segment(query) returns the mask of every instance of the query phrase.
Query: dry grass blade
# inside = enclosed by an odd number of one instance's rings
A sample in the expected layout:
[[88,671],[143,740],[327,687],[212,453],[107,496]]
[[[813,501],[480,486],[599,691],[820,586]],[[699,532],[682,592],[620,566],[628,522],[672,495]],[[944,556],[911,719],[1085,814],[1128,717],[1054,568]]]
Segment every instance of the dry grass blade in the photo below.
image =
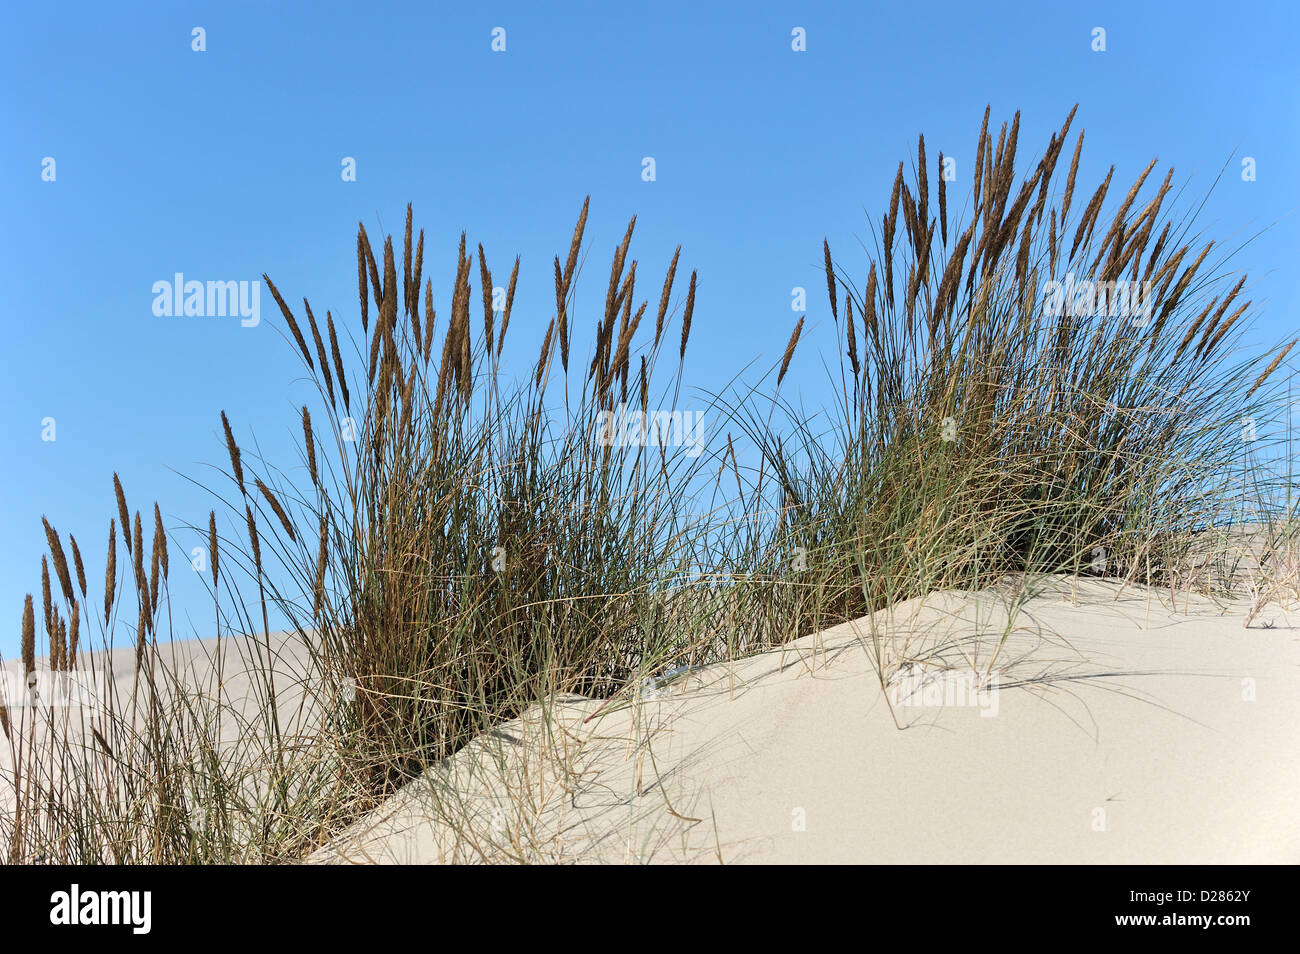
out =
[[535,375],[535,384],[540,385],[544,375],[550,353],[553,333],[555,329],[555,321],[553,318],[548,326],[541,349]]
[[131,548],[131,542],[128,535],[130,526],[129,511],[124,494],[124,490],[116,471],[113,475],[114,488],[124,541],[130,554]]
[[459,362],[457,379],[460,389],[463,404],[467,406],[472,396],[473,388],[473,359],[472,334],[470,329],[469,308],[470,289],[469,276],[472,263],[468,258],[464,272],[463,285],[459,295],[460,309]]
[[334,324],[331,313],[327,310],[327,326],[332,358],[337,379],[346,410],[350,410],[350,398],[349,391],[346,381],[346,376],[338,343]]
[[575,269],[589,210],[590,196],[586,196],[578,220],[575,227],[562,277],[563,292],[566,296],[571,284]]
[[75,536],[70,535],[70,541],[79,588],[83,599],[87,597],[87,586],[83,562]]
[[1245,396],[1248,400],[1265,382],[1282,362],[1290,351],[1300,339],[1293,339],[1272,361],[1254,383]]
[[[1180,357],[1194,338],[1212,309],[1213,310],[1219,299],[1215,298],[1209,302],[1198,316],[1189,326],[1175,353],[1175,358]],[[1215,323],[1222,314],[1222,309],[1215,316],[1211,324]]]
[[928,167],[923,133],[919,136],[918,147],[918,159],[917,174],[918,178],[917,197],[918,219],[923,228],[928,222]]
[[[366,269],[370,282],[375,303],[377,308],[382,299],[382,287],[376,259],[373,253],[373,249],[363,224],[359,222],[359,230],[360,246],[364,256]],[[364,311],[363,314],[363,331],[367,330],[364,321]]]
[[1171,220],[1166,222],[1152,250],[1143,274],[1142,280],[1144,284],[1151,277],[1154,267],[1161,259],[1161,255],[1165,248],[1173,222]]
[[367,285],[367,258],[365,246],[367,240],[365,234],[364,226],[359,224],[357,244],[358,287],[359,295],[360,311],[363,333],[368,333],[369,303]]
[[148,578],[144,568],[144,550],[142,532],[142,524],[140,512],[136,511],[134,516],[132,533],[133,543],[133,573],[138,597],[145,615],[150,614],[150,606]]
[[621,373],[626,381],[630,351],[630,346],[647,307],[648,302],[642,302],[635,315],[620,334],[620,339],[617,346],[615,357],[612,364],[617,373]]
[[[972,221],[970,227],[964,232],[946,266],[935,296],[934,311],[935,315],[934,324],[951,312],[959,289],[960,273],[966,250],[973,237],[977,222]],[[871,300],[874,287],[874,261],[868,280],[868,300]]]
[[425,295],[425,321],[423,337],[423,362],[427,366],[431,356],[431,350],[434,338],[436,315],[433,303],[431,280],[426,280]]
[[385,240],[384,257],[384,283],[377,329],[382,331],[386,341],[390,341],[397,328],[398,307],[397,298],[397,280],[393,245],[391,236]]
[[77,662],[80,645],[80,606],[78,602],[74,601],[71,606],[70,613],[70,619],[68,625],[66,646],[63,651],[65,670],[77,667]]
[[302,427],[304,438],[305,455],[308,463],[310,479],[314,487],[320,488],[316,461],[315,446],[310,415],[308,408],[305,404],[302,408]]
[[995,153],[992,147],[991,135],[987,140],[983,166],[984,170],[984,197],[983,218],[985,230],[994,231],[997,225],[996,210],[998,196],[1001,186],[999,179],[1002,153],[1004,148],[1007,128],[1005,122],[1001,127]]
[[333,379],[323,340],[308,301],[304,296],[304,307],[312,334],[317,356],[320,363],[320,370],[324,378],[331,405],[335,403]]
[[316,574],[313,587],[313,614],[318,620],[321,616],[324,603],[325,582],[328,559],[328,519],[326,514],[322,513],[320,523],[320,531],[319,544],[316,565]]
[[615,257],[613,270],[616,277],[621,276],[626,262],[626,258],[636,223],[637,217],[633,215],[628,224],[624,237],[617,250]]
[[791,362],[802,331],[805,319],[801,316],[794,329],[786,347],[783,358],[777,381],[778,388],[785,376]]
[[[367,381],[368,385],[374,385],[376,372],[380,365],[380,359],[382,347],[387,337],[383,321],[383,310],[381,306],[380,315],[377,321],[375,330],[371,337],[370,347],[367,365]],[[381,386],[378,390],[383,390]]]
[[878,348],[879,344],[877,326],[878,322],[876,306],[877,284],[876,262],[872,261],[870,266],[866,289],[863,297],[864,309],[863,319],[864,333]]
[[169,575],[169,563],[166,542],[166,536],[158,504],[155,502],[154,510],[155,522],[155,540],[160,549],[160,559],[164,581]]
[[1009,188],[1014,173],[1014,162],[1017,152],[1018,136],[1021,114],[1018,109],[1013,118],[1005,150],[1002,155],[1000,164],[1001,168],[999,178],[1004,184],[1002,190],[1004,196]]
[[1086,129],[1081,129],[1076,141],[1076,145],[1068,172],[1065,190],[1061,204],[1060,224],[1063,233],[1075,187],[1082,146]]
[[1178,305],[1192,279],[1215,244],[1211,241],[1203,249],[1199,256],[1183,273],[1162,306],[1161,315],[1162,319],[1171,314]]
[[517,256],[514,263],[508,285],[501,326],[499,334],[496,352],[499,358],[501,353],[510,320],[521,258]]
[[491,274],[487,264],[482,244],[478,245],[481,293],[484,317],[484,339],[487,348],[491,349],[494,333],[493,289]]
[[637,266],[637,261],[633,260],[619,292],[615,305],[616,310],[621,310],[622,314],[620,329],[625,328],[629,320],[633,298]]
[[944,156],[941,150],[938,155],[938,202],[940,215],[941,239],[942,243],[946,249],[948,241],[946,187],[946,180],[944,172]]
[[[240,450],[236,442],[224,409],[221,413],[221,417],[229,458],[231,462],[233,474],[242,495],[246,495],[244,476],[242,467]],[[128,523],[124,499],[120,498],[119,505],[123,521],[124,534]]]
[[246,503],[246,513],[247,531],[254,560],[255,577],[260,581],[263,576],[260,542],[259,536],[254,515],[250,505]]
[[604,308],[604,322],[610,326],[617,315],[620,304],[619,294],[627,250],[636,221],[635,215],[630,222],[623,241],[616,249],[612,260]]
[[208,536],[210,569],[213,588],[215,594],[219,576],[219,570],[218,557],[219,553],[217,532],[214,509],[210,514]]
[[697,273],[693,270],[691,275],[683,318],[682,332],[679,351],[679,359],[683,361],[689,338],[695,301]]
[[1116,211],[1109,229],[1099,245],[1098,260],[1117,238],[1122,239],[1127,214],[1143,184],[1158,161],[1158,157],[1152,159],[1148,165],[1135,181],[1120,206]]
[[76,668],[80,643],[80,606],[78,602],[74,601],[71,606],[66,648],[64,652],[64,669]]
[[35,671],[35,628],[33,598],[27,593],[25,600],[22,621],[20,651],[21,660],[25,674],[30,674]]
[[449,322],[440,359],[434,408],[434,418],[440,418],[448,389],[452,382],[453,370],[453,349],[456,342],[458,326],[453,313],[453,320]]
[[557,255],[554,260],[554,278],[556,301],[556,320],[558,325],[561,353],[562,366],[567,374],[568,364],[568,336],[565,282]]
[[1211,300],[1195,321],[1190,325],[1180,344],[1177,352],[1179,356],[1187,348],[1211,310],[1218,303],[1218,307],[1205,330],[1205,334],[1193,357],[1197,356],[1231,304],[1243,288],[1247,277],[1243,275],[1234,287],[1223,299],[1221,305],[1217,298]]
[[105,627],[109,627],[112,609],[115,600],[116,580],[116,531],[113,520],[110,520],[110,525],[106,564],[104,595],[104,613]]
[[1092,227],[1099,212],[1114,172],[1114,166],[1111,166],[1105,179],[1096,191],[1086,207],[1075,235],[1069,258],[1073,259],[1086,234],[1091,234]]
[[66,623],[62,618],[58,618],[56,610],[57,626],[51,649],[51,657],[53,661],[50,668],[55,671],[68,671],[70,667],[70,662],[68,658],[68,636]]
[[263,273],[262,278],[271,292],[287,323],[302,356],[310,369],[314,370],[315,366],[304,337],[298,324],[277,288],[266,273]]
[[42,516],[42,522],[61,588],[66,600],[71,601],[75,598],[68,566],[64,550],[58,535],[46,517]]
[[900,161],[895,179],[888,212],[883,225],[885,273],[885,292],[886,300],[890,309],[894,308],[893,275],[893,245],[897,222],[898,205],[903,185],[903,172],[904,164]]
[[1049,258],[1049,273],[1056,274],[1059,256],[1060,246],[1057,236],[1057,209],[1050,209],[1048,246]]
[[424,232],[422,228],[419,233],[410,293],[410,301],[408,307],[411,330],[417,352],[422,350],[422,332],[419,317],[419,299],[423,267]]
[[1186,255],[1190,250],[1191,245],[1185,245],[1168,258],[1150,281],[1158,287],[1154,296],[1156,300],[1163,300],[1165,293],[1172,282],[1177,271]]
[[860,373],[860,365],[858,355],[852,308],[852,298],[847,296],[845,301],[846,311],[847,353],[850,360],[853,375],[857,377]]
[[403,269],[403,308],[408,314],[413,308],[412,261],[413,229],[413,205],[408,202],[404,238]]
[[976,161],[973,179],[973,206],[977,216],[981,208],[980,203],[985,152],[988,135],[988,123],[990,116],[991,106],[987,104],[977,142],[976,155]]
[[665,278],[657,315],[653,348],[657,349],[661,339],[675,275],[681,249],[680,243],[676,248]]
[[111,747],[97,728],[92,727],[92,736],[101,749],[108,757],[110,761],[115,761],[116,757]]
[[41,556],[41,580],[43,615],[43,625],[47,635],[53,637],[54,631],[54,624],[53,605],[51,595],[51,587],[47,557]]
[[165,550],[165,537],[159,538],[160,524],[156,524],[151,546],[151,553],[149,583],[149,604],[151,608],[151,612],[159,606],[160,570],[162,555]]
[[833,319],[838,322],[837,294],[831,254],[829,248],[828,240],[824,238],[824,264],[828,293]]
[[1216,348],[1220,341],[1228,332],[1240,317],[1245,313],[1253,302],[1249,300],[1235,311],[1209,340],[1198,346],[1199,356],[1206,357],[1215,353]]
[[142,670],[146,652],[149,621],[149,612],[147,599],[140,602],[136,633],[136,643],[135,670],[137,674]]

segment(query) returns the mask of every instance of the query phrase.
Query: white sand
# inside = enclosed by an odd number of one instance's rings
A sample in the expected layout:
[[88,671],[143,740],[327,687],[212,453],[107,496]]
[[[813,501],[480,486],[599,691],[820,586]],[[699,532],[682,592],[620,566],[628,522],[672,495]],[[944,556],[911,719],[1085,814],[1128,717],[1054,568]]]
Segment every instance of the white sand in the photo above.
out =
[[[549,741],[542,712],[503,726],[405,789],[317,858],[331,861],[564,860],[613,862],[1210,863],[1300,862],[1300,819],[1294,794],[1300,778],[1300,641],[1283,607],[1270,605],[1244,630],[1245,608],[1179,597],[1177,613],[1167,606],[1169,595],[1109,583],[1053,581],[1049,591],[1026,602],[1009,627],[1006,597],[942,594],[896,607],[879,643],[886,666],[941,651],[925,665],[957,667],[938,679],[955,705],[895,706],[899,729],[877,675],[867,620],[791,643],[785,650],[694,673],[661,698],[603,711],[594,700],[568,699],[551,710]],[[1008,637],[995,664],[1002,686],[993,697],[960,697],[961,671],[987,665],[1004,631]]]
[[[1271,603],[1244,629],[1247,607],[1194,598],[1171,610],[1167,591],[1058,579],[1010,616],[1011,591],[936,595],[877,614],[875,640],[867,619],[793,642],[784,650],[690,673],[653,697],[605,703],[571,696],[505,724],[412,783],[313,858],[326,862],[551,861],[656,862],[901,862],[1260,863],[1300,861],[1300,639],[1285,608]],[[906,665],[935,679],[907,705],[891,704],[876,672]],[[211,640],[166,647],[200,685],[211,687]],[[292,673],[303,671],[302,647],[277,640],[285,704],[300,694]],[[251,716],[259,695],[235,652],[226,667],[226,697],[244,697]],[[993,667],[997,694],[975,697],[964,674]],[[113,660],[119,686],[134,678],[130,651]],[[294,704],[296,728],[311,720]],[[0,743],[0,775],[9,767]]]

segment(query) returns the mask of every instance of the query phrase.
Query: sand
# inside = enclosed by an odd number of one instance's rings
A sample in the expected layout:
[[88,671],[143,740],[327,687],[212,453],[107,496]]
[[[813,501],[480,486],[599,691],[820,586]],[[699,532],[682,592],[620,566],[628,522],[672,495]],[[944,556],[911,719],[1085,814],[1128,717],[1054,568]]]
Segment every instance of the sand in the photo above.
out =
[[[309,859],[317,863],[493,861],[643,863],[1279,863],[1300,861],[1300,818],[1294,793],[1300,776],[1300,639],[1286,606],[1268,603],[1245,628],[1250,605],[1168,594],[1112,582],[1049,578],[1020,598],[1012,585],[978,593],[939,593],[791,643],[782,650],[697,670],[613,703],[566,696],[499,726],[403,789]],[[212,640],[166,647],[200,685],[211,685]],[[279,639],[281,683],[291,699],[304,656],[293,640]],[[226,666],[227,697],[245,695],[246,713],[257,707],[255,685],[239,673],[237,653]],[[114,658],[115,676],[123,687],[133,677],[133,655]]]
[[[1249,606],[1178,596],[1110,583],[1057,580],[1017,609],[1008,593],[942,594],[896,606],[887,619],[863,620],[793,642],[786,649],[689,674],[658,697],[617,708],[574,697],[512,722],[433,769],[316,856],[318,861],[423,863],[480,860],[676,863],[1279,863],[1300,861],[1300,820],[1294,792],[1300,777],[1300,640],[1284,607],[1271,604],[1243,629]],[[889,671],[911,660],[911,680],[882,691],[877,660]],[[980,694],[965,674],[992,661],[998,687]],[[930,674],[928,705],[925,687],[901,703]]]

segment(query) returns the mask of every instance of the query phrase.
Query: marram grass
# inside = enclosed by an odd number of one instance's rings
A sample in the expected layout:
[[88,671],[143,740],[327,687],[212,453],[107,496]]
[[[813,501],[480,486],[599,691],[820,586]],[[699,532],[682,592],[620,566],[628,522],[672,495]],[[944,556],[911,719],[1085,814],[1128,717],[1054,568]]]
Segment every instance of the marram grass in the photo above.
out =
[[[21,666],[33,672],[38,637],[48,641],[52,668],[107,668],[113,647],[134,649],[134,677],[93,710],[0,709],[9,768],[0,774],[0,848],[11,862],[134,863],[298,861],[382,799],[496,724],[564,691],[613,698],[663,670],[747,654],[916,595],[1050,573],[1096,574],[1174,586],[1199,531],[1219,521],[1236,493],[1225,477],[1241,464],[1240,419],[1265,412],[1274,375],[1291,347],[1246,355],[1247,282],[1173,210],[1172,170],[1152,186],[1153,161],[1126,190],[1112,189],[1115,169],[1084,199],[1076,190],[1083,134],[1077,133],[1063,183],[1057,169],[1072,136],[1073,111],[1036,161],[1018,169],[1019,115],[994,134],[985,111],[966,198],[919,141],[912,183],[899,165],[864,276],[821,249],[840,377],[829,415],[804,415],[788,397],[821,315],[794,325],[767,396],[755,388],[714,398],[724,421],[703,454],[600,440],[600,420],[614,409],[680,401],[698,280],[677,283],[680,245],[665,267],[651,331],[636,280],[652,268],[631,257],[635,218],[616,247],[586,358],[574,360],[575,292],[590,204],[584,202],[566,251],[549,265],[556,309],[539,340],[517,344],[531,367],[515,380],[500,369],[521,269],[516,257],[499,312],[486,251],[459,237],[454,280],[440,319],[424,266],[425,238],[408,207],[399,265],[391,236],[378,255],[363,225],[356,234],[359,337],[325,313],[324,331],[306,298],[299,312],[264,275],[318,395],[300,414],[301,480],[241,451],[233,423],[219,415],[229,471],[203,527],[217,638],[213,676],[199,680],[169,659],[170,620],[166,534],[156,504],[151,546],[116,474],[102,617],[91,612],[80,552],[71,540],[76,583],[57,529],[47,520],[40,618],[30,595],[22,608]],[[1107,288],[1105,307],[1052,308],[1053,290]],[[1108,291],[1121,281],[1147,290],[1138,316],[1114,313]],[[300,702],[289,706],[279,665],[292,656]],[[225,688],[236,665],[249,674],[248,706]],[[288,621],[287,637],[271,633],[271,616]],[[129,558],[118,573],[117,532]]]

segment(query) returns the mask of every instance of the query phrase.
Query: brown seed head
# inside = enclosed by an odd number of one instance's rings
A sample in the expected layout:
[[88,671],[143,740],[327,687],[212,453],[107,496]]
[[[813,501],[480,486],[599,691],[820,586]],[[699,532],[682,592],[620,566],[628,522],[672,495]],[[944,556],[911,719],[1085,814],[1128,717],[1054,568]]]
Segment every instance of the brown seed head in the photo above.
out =
[[690,334],[695,298],[697,275],[693,269],[691,276],[684,314],[681,340],[679,352],[679,360],[684,360],[684,356]]
[[106,564],[104,605],[105,626],[108,626],[115,597],[116,579],[116,529],[111,519]]
[[778,377],[777,386],[781,384],[790,364],[801,333],[805,318],[801,316],[795,327],[787,345]]
[[34,653],[35,639],[35,628],[33,599],[31,595],[26,594],[22,621],[20,654],[25,676],[35,671],[35,657]]
[[218,543],[217,530],[215,522],[215,511],[210,511],[209,534],[209,555],[211,575],[214,591],[217,585],[218,579]]

